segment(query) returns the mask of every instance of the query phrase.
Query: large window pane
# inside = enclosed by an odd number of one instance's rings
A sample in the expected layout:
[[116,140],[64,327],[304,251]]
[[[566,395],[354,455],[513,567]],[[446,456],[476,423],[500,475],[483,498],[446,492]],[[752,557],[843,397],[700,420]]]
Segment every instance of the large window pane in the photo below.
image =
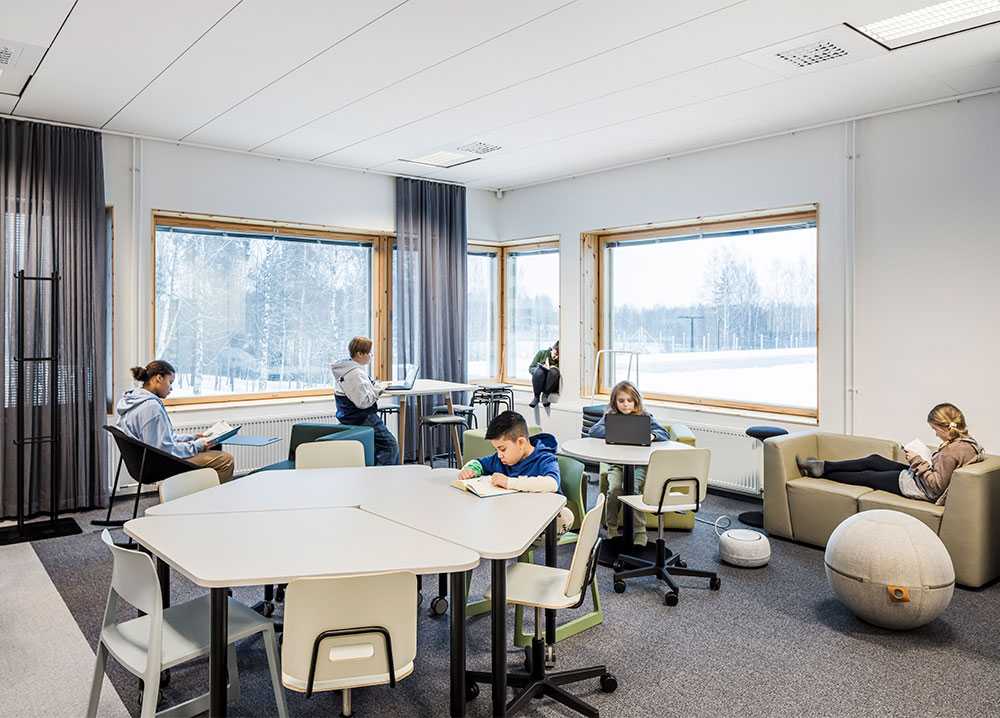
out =
[[531,360],[539,349],[549,347],[559,339],[559,254],[557,248],[520,251],[512,250],[506,253],[505,297],[506,329],[506,376],[513,378],[530,380],[528,368]]
[[305,390],[331,386],[330,363],[345,356],[351,337],[371,334],[371,282],[372,250],[370,243],[275,235],[263,235],[157,226],[155,249],[156,271],[156,356],[170,361],[178,371],[173,397]]
[[[719,401],[767,405],[812,411],[817,407],[817,359],[816,228],[813,222],[698,235],[605,244],[605,335],[609,348],[641,352],[639,381],[644,392]],[[605,387],[625,378],[627,357],[618,356],[605,363]]]
[[472,379],[492,378],[498,376],[498,257],[496,251],[475,251],[470,249],[467,258],[468,294],[467,317],[467,332],[468,352],[467,356],[468,376]]

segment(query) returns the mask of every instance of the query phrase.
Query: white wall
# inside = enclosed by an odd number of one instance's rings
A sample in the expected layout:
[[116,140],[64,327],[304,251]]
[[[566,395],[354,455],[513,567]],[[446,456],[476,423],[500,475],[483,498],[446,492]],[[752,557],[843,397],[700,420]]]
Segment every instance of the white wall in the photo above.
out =
[[[155,209],[320,225],[359,230],[395,231],[395,194],[393,177],[183,146],[107,135],[104,140],[106,202],[115,207],[115,396],[131,385],[128,367],[151,360],[152,312],[152,213]],[[469,237],[496,239],[496,198],[492,193],[470,189],[467,194]],[[271,413],[303,411],[301,404],[283,404]],[[311,403],[307,410],[326,411],[332,402]],[[226,408],[226,416],[243,413],[243,408]],[[182,421],[200,421],[208,417],[185,417]]]
[[[509,192],[500,200],[499,232],[501,240],[556,233],[561,236],[561,342],[564,349],[564,399],[575,409],[580,382],[579,349],[588,338],[580,333],[580,235],[583,231],[811,203],[819,204],[819,411],[821,428],[909,440],[915,435],[932,439],[923,419],[932,404],[950,399],[966,410],[976,435],[989,447],[1000,451],[1000,418],[997,383],[989,370],[1000,346],[995,326],[1000,289],[995,278],[1000,265],[1000,95],[994,94],[585,176]],[[745,417],[673,408],[655,413],[691,421],[734,426],[762,422]],[[851,408],[852,371],[858,396]],[[854,136],[859,159],[849,158]],[[856,321],[849,308],[853,297]]]

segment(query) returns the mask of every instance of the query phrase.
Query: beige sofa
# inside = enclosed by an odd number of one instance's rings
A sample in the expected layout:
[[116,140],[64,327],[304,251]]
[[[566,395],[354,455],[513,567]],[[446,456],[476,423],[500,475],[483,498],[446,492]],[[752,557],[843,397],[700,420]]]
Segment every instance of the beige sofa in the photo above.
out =
[[1000,575],[1000,456],[987,456],[985,461],[964,467],[954,473],[945,504],[941,506],[863,487],[801,476],[795,461],[796,456],[835,460],[858,458],[875,453],[902,462],[902,449],[895,442],[872,438],[808,431],[769,439],[764,442],[764,525],[769,534],[823,547],[839,522],[859,511],[874,509],[898,510],[918,518],[938,534],[952,557],[958,583],[967,587],[980,587]]

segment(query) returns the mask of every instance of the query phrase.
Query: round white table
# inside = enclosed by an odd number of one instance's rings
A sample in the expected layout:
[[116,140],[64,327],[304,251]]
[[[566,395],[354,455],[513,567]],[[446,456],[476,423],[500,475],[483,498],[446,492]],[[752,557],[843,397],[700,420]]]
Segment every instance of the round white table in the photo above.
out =
[[[567,455],[587,463],[604,463],[624,466],[624,495],[631,495],[635,493],[634,480],[635,467],[648,465],[652,454],[658,451],[691,449],[689,445],[673,441],[657,441],[648,446],[634,446],[606,443],[605,439],[593,438],[578,438],[560,443],[560,453]],[[620,554],[627,552],[638,553],[640,558],[647,558],[644,554],[647,549],[651,550],[656,546],[649,544],[644,548],[637,547],[633,548],[629,536],[633,514],[632,508],[623,502],[622,507],[623,515],[622,519],[623,535],[607,539],[601,545],[600,565],[611,566],[617,559]]]

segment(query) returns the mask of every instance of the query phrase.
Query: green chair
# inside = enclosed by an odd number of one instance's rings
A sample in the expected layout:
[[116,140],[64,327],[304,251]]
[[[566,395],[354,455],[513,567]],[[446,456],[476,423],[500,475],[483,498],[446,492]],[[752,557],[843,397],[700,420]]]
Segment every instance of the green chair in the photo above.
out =
[[[668,513],[663,516],[663,528],[673,530],[693,530],[695,523],[695,517],[694,512],[684,512],[682,513]],[[661,422],[668,434],[670,440],[686,444],[693,447],[696,445],[696,438],[690,428],[683,424],[677,423],[667,423]],[[600,467],[600,491],[606,495],[608,489],[607,474],[609,470],[609,465],[602,463]],[[656,516],[652,514],[646,514],[646,525],[648,529],[658,529],[658,524]]]
[[353,440],[361,442],[364,447],[366,466],[373,466],[375,462],[374,449],[374,431],[371,427],[340,424],[314,423],[299,422],[293,425],[290,439],[288,459],[261,468],[256,471],[286,470],[295,468],[295,451],[300,444],[322,441]]

